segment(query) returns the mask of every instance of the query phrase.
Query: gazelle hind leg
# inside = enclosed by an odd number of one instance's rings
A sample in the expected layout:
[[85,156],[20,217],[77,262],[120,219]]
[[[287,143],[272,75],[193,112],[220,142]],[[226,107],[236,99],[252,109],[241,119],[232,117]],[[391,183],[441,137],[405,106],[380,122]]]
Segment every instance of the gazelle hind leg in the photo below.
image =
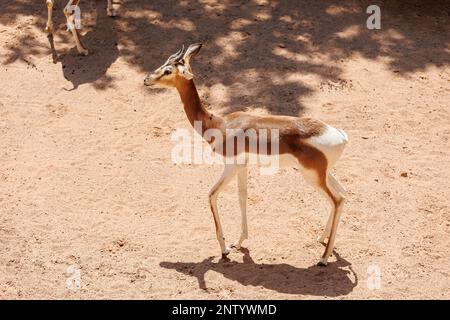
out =
[[330,172],[327,177],[328,179],[327,181],[329,185],[331,185],[333,189],[335,189],[341,196],[345,196],[346,192],[346,191],[344,188]]
[[320,174],[314,170],[310,170],[304,169],[302,172],[306,182],[317,190],[321,194],[327,199],[331,207],[331,211],[325,228],[321,235],[317,239],[319,242],[324,243],[326,238],[328,238],[331,230],[331,225],[333,221],[334,209],[334,203],[326,191],[322,188],[323,183],[322,183],[320,178]]
[[48,11],[48,17],[46,25],[45,31],[49,33],[52,33],[53,29],[53,25],[52,18],[53,7],[54,3],[52,2],[55,0],[46,0],[46,3]]
[[[346,192],[345,190],[339,182],[334,178],[332,174],[329,173],[327,177],[327,185],[337,194],[342,197],[342,200],[344,197]],[[329,239],[333,220],[334,210],[334,203],[331,203],[332,206],[330,214],[325,228],[323,232],[319,238],[318,236],[318,241],[321,243],[325,244],[325,239]],[[328,196],[329,200],[331,200]]]
[[[337,227],[344,198],[339,192],[338,188],[333,184],[337,181],[333,178],[326,178],[332,174],[328,174],[326,169],[320,170],[316,171],[312,170],[304,170],[304,176],[306,181],[313,186],[322,194],[323,194],[330,203],[331,207],[331,212],[324,234],[329,227],[329,240],[326,246],[324,253],[319,261],[318,265],[323,266],[327,265],[328,259],[331,255],[333,250]],[[328,181],[332,180],[332,182]],[[328,233],[326,233],[327,237]]]
[[239,198],[239,202],[241,214],[241,234],[239,240],[235,242],[232,246],[238,250],[241,246],[243,241],[247,239],[248,237],[247,211],[247,176],[248,174],[246,165],[241,165],[238,170],[238,182]]
[[317,240],[321,243],[324,244],[326,244],[326,239],[328,239],[331,231],[331,228],[334,211],[334,205],[332,205],[331,211],[328,218],[327,223],[322,233],[318,238]]
[[215,226],[217,239],[219,243],[221,249],[222,257],[225,257],[231,251],[225,244],[225,240],[221,223],[218,210],[217,201],[218,196],[223,189],[231,180],[236,174],[238,170],[238,166],[233,164],[226,164],[222,175],[218,182],[213,186],[209,193],[209,197],[210,207],[213,215]]
[[323,195],[327,199],[330,204],[331,208],[329,217],[325,228],[321,236],[318,237],[318,241],[325,244],[325,239],[329,237],[330,232],[334,213],[334,203],[332,199],[327,192],[323,189],[320,177],[320,173],[319,173],[314,170],[303,170],[303,176],[307,182]]
[[334,247],[335,239],[338,225],[343,205],[345,199],[344,194],[339,191],[344,190],[331,174],[327,174],[327,178],[323,180],[326,182],[322,184],[322,188],[329,197],[333,204],[333,214],[330,231],[329,238],[324,252],[318,264],[318,265],[323,266],[327,265],[328,259],[332,254]]
[[80,0],[69,0],[68,4],[67,5],[64,9],[64,14],[66,17],[68,29],[71,31],[76,44],[77,49],[79,53],[79,54],[87,56],[88,54],[88,50],[84,48],[84,47],[81,42],[80,37],[75,21],[75,16],[76,12],[73,8],[77,7]]
[[107,12],[108,16],[113,17],[117,16],[116,15],[116,11],[114,9],[113,5],[112,0],[107,0]]

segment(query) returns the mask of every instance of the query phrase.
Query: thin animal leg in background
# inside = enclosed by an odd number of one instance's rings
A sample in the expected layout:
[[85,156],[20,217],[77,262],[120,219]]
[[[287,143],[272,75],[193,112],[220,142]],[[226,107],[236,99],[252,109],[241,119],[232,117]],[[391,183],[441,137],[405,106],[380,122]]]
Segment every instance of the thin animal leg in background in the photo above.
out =
[[52,33],[53,29],[53,25],[52,18],[53,7],[54,3],[52,2],[55,0],[46,0],[47,7],[48,11],[48,17],[46,25],[45,31],[49,33]]
[[74,19],[75,12],[73,11],[69,13],[68,8],[70,9],[74,6],[78,6],[79,0],[69,0],[69,1],[68,5],[64,8],[64,13],[66,17],[68,27],[72,33],[73,37],[75,41],[78,52],[83,55],[88,55],[88,50],[84,48],[82,44],[80,39],[80,35],[77,28],[76,27]]
[[116,15],[116,11],[114,9],[113,5],[112,0],[107,0],[107,12],[108,16],[113,17],[117,16]]

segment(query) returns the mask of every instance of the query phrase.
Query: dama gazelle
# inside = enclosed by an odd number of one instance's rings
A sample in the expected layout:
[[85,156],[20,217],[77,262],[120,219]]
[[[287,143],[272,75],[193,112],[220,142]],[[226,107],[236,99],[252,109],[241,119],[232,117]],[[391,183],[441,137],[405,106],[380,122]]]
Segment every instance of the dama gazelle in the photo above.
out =
[[[250,153],[247,145],[241,150],[233,148],[233,154],[225,154],[226,143],[234,143],[234,137],[227,137],[227,129],[253,130],[259,135],[262,129],[271,130],[278,130],[279,157],[291,161],[285,162],[300,169],[306,180],[324,195],[330,202],[332,209],[325,229],[318,240],[323,243],[328,239],[325,250],[318,264],[325,265],[332,254],[339,220],[344,200],[344,189],[333,176],[330,171],[341,155],[348,140],[346,133],[342,130],[336,129],[318,120],[285,116],[257,116],[242,112],[235,112],[222,117],[212,114],[203,107],[196,89],[193,79],[193,74],[190,63],[192,58],[199,52],[202,44],[193,44],[184,52],[184,48],[169,57],[167,61],[160,67],[146,76],[144,83],[147,86],[175,87],[178,91],[188,119],[195,128],[199,128],[193,124],[198,121],[202,123],[201,130],[195,130],[204,137],[204,132],[209,129],[219,130],[224,136],[219,149],[215,139],[205,139],[210,145],[214,152],[221,152],[224,157],[236,157],[241,153]],[[217,238],[224,258],[231,249],[226,246],[218,211],[217,200],[219,194],[234,176],[238,176],[239,199],[241,214],[241,234],[239,240],[232,247],[239,248],[244,240],[248,238],[246,209],[247,205],[247,169],[248,163],[240,164],[226,162],[222,176],[212,188],[209,194],[209,201],[215,224]],[[260,152],[258,148],[256,153]]]
[[[75,41],[78,52],[82,55],[88,55],[88,51],[82,44],[80,39],[80,35],[76,26],[75,17],[76,11],[72,9],[78,7],[80,0],[69,0],[66,6],[63,10],[63,12],[66,18],[68,30],[72,32],[73,37]],[[48,18],[45,30],[51,35],[53,31],[52,12],[55,0],[46,0],[48,11]],[[107,0],[107,15],[113,17],[117,15],[113,7],[112,0]]]

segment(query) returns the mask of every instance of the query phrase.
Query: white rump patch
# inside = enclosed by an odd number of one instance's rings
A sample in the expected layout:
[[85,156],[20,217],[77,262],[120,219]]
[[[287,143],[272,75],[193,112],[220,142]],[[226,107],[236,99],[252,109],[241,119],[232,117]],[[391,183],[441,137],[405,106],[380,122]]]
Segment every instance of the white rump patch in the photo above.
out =
[[311,137],[305,140],[308,144],[314,147],[323,152],[327,159],[330,165],[334,164],[338,160],[342,153],[346,143],[348,142],[348,136],[344,131],[327,125],[325,131],[320,135]]

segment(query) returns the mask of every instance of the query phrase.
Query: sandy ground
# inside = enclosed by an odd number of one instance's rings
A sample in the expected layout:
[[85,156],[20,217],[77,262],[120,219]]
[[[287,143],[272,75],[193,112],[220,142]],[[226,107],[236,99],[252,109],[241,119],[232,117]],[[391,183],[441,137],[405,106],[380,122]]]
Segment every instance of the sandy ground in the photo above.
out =
[[[131,298],[264,299],[450,298],[450,198],[450,82],[449,7],[446,1],[381,1],[383,29],[371,31],[365,28],[367,2],[331,1],[240,2],[236,1],[120,1],[117,19],[107,18],[104,1],[82,0],[84,44],[92,51],[88,57],[77,56],[73,41],[65,29],[61,2],[55,8],[55,30],[53,49],[44,31],[46,15],[44,1],[13,0],[0,3],[0,268],[0,299],[52,298],[73,299]],[[145,73],[157,67],[182,45],[200,41],[206,43],[193,65],[199,91],[209,109],[219,115],[242,109],[257,113],[314,116],[346,131],[351,141],[334,171],[349,193],[338,232],[335,255],[327,268],[315,266],[324,248],[316,240],[326,221],[329,205],[291,168],[273,176],[262,176],[256,167],[249,171],[249,238],[240,252],[231,252],[229,262],[219,261],[213,221],[208,207],[207,192],[221,173],[220,165],[174,165],[171,160],[171,132],[190,127],[175,90],[150,90],[142,86]],[[239,209],[235,182],[226,189],[219,201],[227,242],[235,240],[239,234]],[[69,281],[80,274],[80,287]]]

